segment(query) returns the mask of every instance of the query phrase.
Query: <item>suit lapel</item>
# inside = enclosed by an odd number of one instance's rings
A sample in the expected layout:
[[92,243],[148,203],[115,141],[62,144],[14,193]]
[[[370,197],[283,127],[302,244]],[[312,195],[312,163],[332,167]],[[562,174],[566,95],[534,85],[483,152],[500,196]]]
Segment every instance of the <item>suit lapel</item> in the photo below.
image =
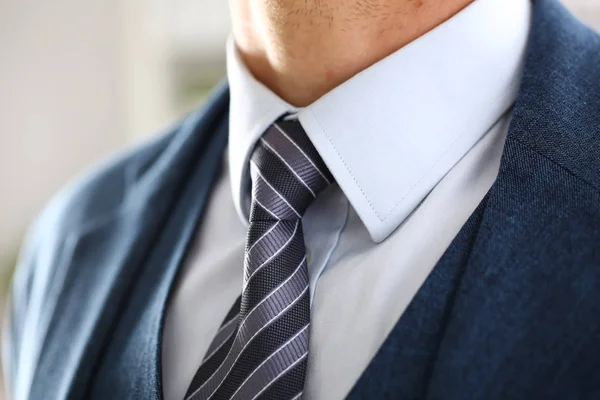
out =
[[222,120],[219,125],[213,128],[214,133],[203,155],[199,157],[197,165],[191,168],[192,173],[171,209],[168,218],[160,229],[160,233],[149,248],[149,253],[143,269],[136,278],[135,284],[130,290],[128,302],[123,308],[119,323],[114,329],[110,344],[95,377],[89,399],[124,398],[162,399],[161,363],[162,343],[162,333],[167,303],[176,275],[180,268],[203,213],[214,183],[218,177],[222,164],[222,157],[227,141],[228,126],[226,118]]
[[[572,350],[582,345],[571,333],[594,331],[599,325],[577,320],[587,310],[575,317],[569,307],[593,295],[592,287],[600,282],[595,270],[586,269],[599,261],[587,252],[575,249],[598,235],[599,216],[589,212],[597,209],[599,173],[596,160],[600,140],[597,91],[590,90],[589,79],[597,78],[598,53],[597,36],[578,22],[555,0],[537,0],[524,73],[497,180],[434,269],[349,395],[349,399],[382,398],[449,398],[534,398],[541,393],[557,393],[570,387],[567,382],[548,384],[551,375],[572,361]],[[597,370],[592,358],[578,355],[582,370]],[[545,349],[552,349],[552,355],[545,353]]]

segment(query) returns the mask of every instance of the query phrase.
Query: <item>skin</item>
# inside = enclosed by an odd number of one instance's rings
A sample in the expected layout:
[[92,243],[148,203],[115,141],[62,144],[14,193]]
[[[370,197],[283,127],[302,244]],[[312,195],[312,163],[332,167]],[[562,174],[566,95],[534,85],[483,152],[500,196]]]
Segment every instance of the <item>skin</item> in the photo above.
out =
[[246,64],[255,77],[289,103],[298,107],[306,106],[361,71],[431,30],[461,10],[474,0],[230,0],[234,40]]

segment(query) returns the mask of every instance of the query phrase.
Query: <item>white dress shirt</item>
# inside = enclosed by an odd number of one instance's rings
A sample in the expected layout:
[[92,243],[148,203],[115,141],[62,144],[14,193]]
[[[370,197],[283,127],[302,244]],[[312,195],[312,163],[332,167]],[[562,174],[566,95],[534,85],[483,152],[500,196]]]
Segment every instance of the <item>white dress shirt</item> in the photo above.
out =
[[166,400],[182,400],[187,389],[226,313],[241,293],[245,236],[250,199],[248,161],[257,140],[270,124],[287,112],[298,112],[298,118],[337,182],[318,198],[302,219],[307,249],[311,296],[310,348],[304,399],[341,399],[347,395],[448,246],[490,188],[497,175],[512,108],[517,93],[528,36],[532,6],[529,0],[478,0],[430,32],[348,80],[307,107],[296,110],[255,79],[244,65],[231,40],[227,49],[228,78],[231,92],[229,154],[224,161],[224,172],[214,190],[194,244],[187,257],[168,308],[163,341],[163,390]]

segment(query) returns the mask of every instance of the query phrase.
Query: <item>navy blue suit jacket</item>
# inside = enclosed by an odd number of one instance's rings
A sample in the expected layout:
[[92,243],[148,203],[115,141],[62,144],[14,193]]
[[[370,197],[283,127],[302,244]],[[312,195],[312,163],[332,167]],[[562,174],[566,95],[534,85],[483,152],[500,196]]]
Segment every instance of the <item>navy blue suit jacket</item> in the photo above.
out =
[[[600,38],[576,20],[555,0],[535,0],[533,23],[524,73],[496,182],[441,259],[347,398],[351,399],[600,399]],[[226,84],[217,89],[206,106],[162,137],[113,160],[72,185],[53,200],[38,219],[27,242],[12,288],[10,340],[6,346],[11,387],[17,399],[161,399],[161,341],[166,305],[175,278],[219,173],[228,133],[228,90]]]

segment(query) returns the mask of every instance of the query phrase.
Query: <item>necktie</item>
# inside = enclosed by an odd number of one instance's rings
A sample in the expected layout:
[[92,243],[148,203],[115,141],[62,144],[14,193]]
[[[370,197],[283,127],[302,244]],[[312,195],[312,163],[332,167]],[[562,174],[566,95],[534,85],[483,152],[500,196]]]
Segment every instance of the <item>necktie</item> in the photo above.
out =
[[259,399],[293,400],[301,398],[305,380],[309,340],[310,309],[309,281],[301,218],[305,211],[318,194],[332,182],[333,178],[297,120],[293,119],[280,119],[267,130],[258,143],[251,157],[252,199],[246,245],[242,294],[226,317],[190,385],[184,400],[250,400]]

